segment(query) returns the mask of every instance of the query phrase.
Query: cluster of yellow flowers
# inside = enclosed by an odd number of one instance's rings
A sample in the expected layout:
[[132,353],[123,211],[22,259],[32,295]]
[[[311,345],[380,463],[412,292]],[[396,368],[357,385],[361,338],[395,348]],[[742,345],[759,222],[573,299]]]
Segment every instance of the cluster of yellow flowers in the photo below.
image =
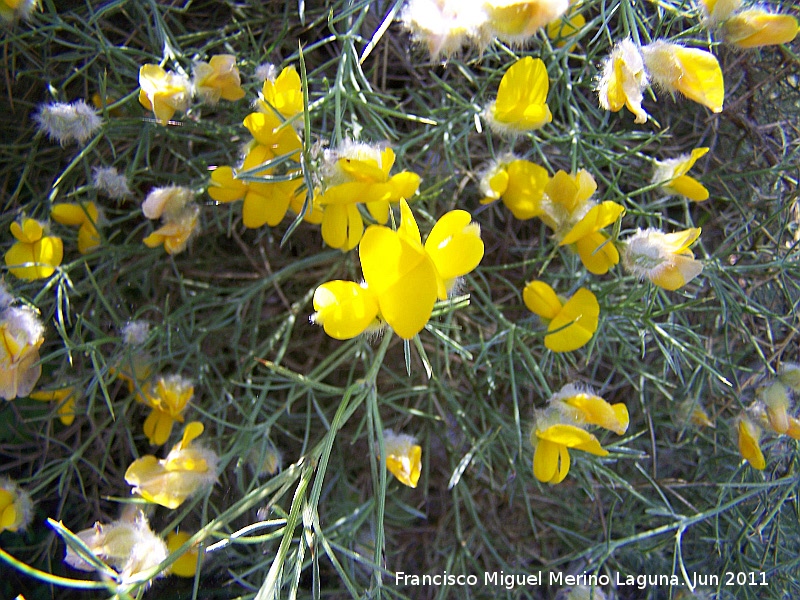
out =
[[[246,228],[258,228],[266,225],[275,226],[283,220],[289,208],[298,213],[302,212],[305,195],[301,193],[302,173],[299,167],[302,142],[293,125],[293,119],[303,112],[303,100],[299,75],[293,67],[286,67],[274,81],[269,79],[264,82],[257,112],[249,114],[242,122],[254,139],[245,147],[243,163],[239,169],[228,166],[217,167],[212,173],[208,191],[209,196],[217,202],[226,203],[243,200],[242,217]],[[304,215],[307,221],[319,223],[320,217],[316,212],[312,211]]]
[[240,76],[234,55],[214,55],[209,62],[197,62],[194,66],[194,73],[192,81],[183,72],[167,71],[161,65],[147,64],[141,67],[139,73],[139,102],[146,109],[152,111],[160,124],[165,125],[169,123],[176,111],[186,111],[189,107],[193,96],[197,95],[203,103],[212,105],[217,104],[220,99],[235,101],[244,97],[245,93],[241,86]]

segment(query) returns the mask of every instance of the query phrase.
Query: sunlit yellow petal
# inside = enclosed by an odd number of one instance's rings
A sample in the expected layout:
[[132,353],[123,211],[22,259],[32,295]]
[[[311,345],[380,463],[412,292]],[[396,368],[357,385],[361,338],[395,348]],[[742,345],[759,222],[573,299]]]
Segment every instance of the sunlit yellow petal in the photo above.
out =
[[321,230],[324,241],[331,247],[346,251],[356,247],[361,239],[364,230],[362,217],[356,204],[330,204],[325,206],[322,218]]
[[612,201],[605,201],[589,210],[585,216],[560,240],[559,245],[565,245],[574,243],[592,233],[597,232],[602,229],[615,222],[624,211],[624,207]]
[[629,414],[626,406],[621,403],[611,405],[602,398],[593,394],[580,393],[565,399],[563,401],[579,410],[584,421],[589,424],[599,426],[621,435],[626,432],[629,424]]
[[324,283],[315,290],[313,301],[315,312],[314,321],[322,326],[327,334],[336,339],[349,339],[363,333],[369,326],[375,322],[379,309],[377,298],[371,291],[351,281],[334,280]]
[[491,114],[494,121],[512,128],[522,130],[531,130],[539,128],[553,119],[546,101],[549,88],[549,79],[543,61],[528,56],[519,60],[507,70],[502,79],[498,89],[497,98],[491,109]]
[[[447,213],[438,220],[428,237],[424,247],[433,262],[440,277],[445,283],[470,272],[480,263],[484,253],[484,245],[480,237],[480,229],[478,225],[471,222],[471,216],[468,212],[461,210],[455,210]],[[446,299],[447,291],[440,289],[438,293],[440,299]]]
[[[504,171],[500,171],[505,177],[504,189],[501,195],[504,204],[517,219],[524,220],[539,216],[542,212],[541,202],[547,185],[550,179],[548,173],[543,167],[525,160],[517,160],[510,163]],[[497,183],[502,186],[502,181]]]
[[437,295],[437,274],[433,263],[422,247],[410,244],[408,231],[405,237],[382,226],[370,226],[364,234],[359,247],[362,269],[367,285],[377,296],[381,314],[386,322],[404,339],[409,339],[423,329],[429,318]]
[[[557,476],[559,469],[560,450],[566,448],[563,446],[544,439],[539,439],[534,452],[533,468],[533,472],[536,479],[542,482],[547,483],[551,482]],[[561,468],[567,473],[569,468],[568,457],[567,462],[566,469]]]
[[[198,562],[198,549],[193,546],[186,551],[174,562],[170,568],[170,572],[178,577],[191,578],[195,576]],[[171,554],[175,552],[192,537],[189,533],[182,531],[180,532],[171,532],[167,534],[166,541],[167,547]]]
[[417,445],[411,446],[406,454],[388,454],[386,461],[387,468],[400,482],[409,487],[416,489],[421,472],[421,446]]

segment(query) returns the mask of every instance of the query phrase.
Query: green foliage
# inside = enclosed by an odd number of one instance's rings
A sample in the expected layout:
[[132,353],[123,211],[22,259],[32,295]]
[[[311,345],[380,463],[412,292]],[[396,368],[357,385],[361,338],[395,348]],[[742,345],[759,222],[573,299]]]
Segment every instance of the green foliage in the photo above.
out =
[[[94,202],[103,209],[102,246],[88,255],[77,254],[76,230],[51,222],[51,231],[64,239],[65,260],[51,279],[28,282],[4,275],[8,290],[39,310],[46,329],[39,389],[70,385],[79,390],[74,424],[62,426],[54,406],[24,398],[0,404],[0,473],[18,481],[36,501],[34,521],[25,533],[1,532],[2,598],[221,598],[326,597],[343,598],[554,597],[547,573],[678,575],[682,583],[693,574],[764,573],[769,586],[703,586],[709,598],[775,598],[798,597],[798,442],[786,436],[764,436],[765,471],[755,471],[737,454],[736,417],[755,401],[760,383],[786,361],[796,361],[800,270],[798,67],[797,45],[741,52],[713,42],[692,2],[581,1],[587,24],[576,36],[576,48],[558,48],[540,31],[523,50],[495,41],[433,63],[396,20],[401,2],[354,2],[45,2],[28,20],[4,25],[6,109],[0,112],[1,249],[11,246],[10,224],[23,215],[47,220],[53,202]],[[314,289],[329,279],[361,280],[358,255],[325,249],[317,226],[286,218],[278,227],[246,230],[237,204],[215,204],[205,192],[212,167],[236,164],[248,135],[242,123],[262,86],[255,70],[264,63],[295,65],[305,84],[303,183],[310,189],[319,181],[322,149],[349,139],[392,145],[401,168],[421,174],[422,186],[412,206],[424,235],[445,211],[463,207],[479,222],[486,249],[482,263],[435,312],[425,331],[409,344],[390,333],[338,342],[310,323]],[[146,508],[156,533],[187,530],[206,555],[195,579],[157,578],[165,563],[127,590],[63,564],[64,536],[119,517],[124,507],[137,503],[123,477],[130,462],[148,453],[163,456],[180,438],[180,423],[165,448],[150,448],[141,428],[147,412],[116,374],[139,354],[149,354],[156,373],[179,373],[194,380],[195,395],[185,420],[204,422],[203,442],[220,456],[219,481],[174,510]],[[590,275],[570,249],[558,247],[539,220],[517,221],[503,205],[482,206],[478,181],[491,160],[511,151],[554,172],[587,169],[597,181],[596,201],[614,200],[627,208],[616,236],[649,227],[704,230],[693,251],[704,264],[703,275],[676,292],[666,292],[615,267],[607,276]],[[651,122],[636,126],[630,113],[600,110],[595,89],[599,67],[616,40],[629,36],[642,44],[663,37],[712,50],[722,64],[726,86],[725,109],[719,116],[683,98],[644,93]],[[602,458],[575,451],[569,478],[553,487],[533,479],[530,434],[535,412],[567,382],[590,385],[610,403],[625,402],[632,418],[626,436],[598,435],[610,454]],[[224,53],[236,55],[247,98],[210,107],[195,104],[168,127],[157,124],[138,102],[138,69],[147,62],[190,73],[193,62]],[[541,58],[549,71],[552,124],[510,140],[489,132],[481,116],[509,65],[523,54]],[[544,328],[522,303],[521,289],[539,278],[567,296],[583,285],[597,294],[601,309],[599,329],[587,347],[565,354],[550,353],[543,345]],[[182,184],[197,192],[202,229],[185,252],[170,256],[141,242],[155,227],[142,216],[140,203],[153,187]],[[42,102],[90,100],[94,93],[105,99],[102,128],[87,144],[58,146],[37,130],[32,116]],[[664,195],[651,182],[653,162],[710,146],[692,172],[712,193],[703,204]],[[422,448],[422,475],[416,490],[402,486],[385,470],[384,429],[414,434]],[[394,573],[439,574],[477,574],[478,587],[397,587]],[[113,166],[126,175],[133,195],[113,201],[92,186],[92,169]],[[542,570],[546,584],[513,591],[483,585],[484,572],[535,573]],[[618,598],[686,598],[688,588],[655,586],[643,591],[620,587]],[[132,319],[151,323],[140,346],[125,344],[121,330]],[[705,408],[716,427],[698,427],[687,417],[694,402]],[[276,475],[260,474],[258,466],[277,448],[284,464]]]

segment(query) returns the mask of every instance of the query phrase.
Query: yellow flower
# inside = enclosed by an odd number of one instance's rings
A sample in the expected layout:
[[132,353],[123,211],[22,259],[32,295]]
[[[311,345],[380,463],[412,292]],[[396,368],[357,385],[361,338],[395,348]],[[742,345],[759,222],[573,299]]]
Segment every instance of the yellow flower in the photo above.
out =
[[58,236],[45,236],[44,225],[35,219],[25,218],[20,222],[11,222],[10,230],[16,241],[5,254],[5,262],[12,274],[21,279],[32,280],[41,279],[50,277],[61,263],[63,258],[63,242]]
[[331,247],[347,251],[359,244],[364,226],[362,216],[356,204],[362,203],[377,222],[382,224],[387,222],[391,204],[396,204],[402,199],[409,199],[417,192],[421,177],[414,173],[405,171],[392,176],[388,175],[395,161],[395,155],[391,148],[380,149],[366,144],[347,144],[335,153],[338,158],[333,162],[328,179],[332,185],[314,199],[314,204],[319,205],[323,211],[321,223],[323,240]]
[[533,473],[538,480],[545,483],[556,484],[564,480],[569,471],[570,461],[569,448],[580,450],[599,456],[608,456],[608,451],[603,449],[596,437],[578,426],[560,423],[548,424],[539,422],[531,434],[531,441],[535,448],[533,464]]
[[517,61],[506,71],[500,83],[496,100],[489,105],[485,112],[490,126],[502,132],[519,132],[535,130],[552,121],[552,115],[546,101],[549,88],[549,83],[547,71],[542,60],[526,57]]
[[484,0],[483,5],[488,17],[486,27],[491,34],[505,41],[513,43],[522,43],[534,34],[540,28],[557,19],[566,12],[569,5],[568,0]]
[[758,470],[764,470],[766,466],[766,462],[760,446],[761,429],[746,416],[742,415],[738,421],[738,445],[741,456],[754,468]]
[[416,489],[421,471],[421,446],[417,444],[414,437],[406,434],[398,434],[388,429],[383,431],[384,439],[384,446],[387,454],[386,461],[387,468],[402,484]]
[[[255,229],[265,225],[276,226],[283,220],[290,205],[298,196],[298,191],[302,183],[300,178],[271,181],[266,179],[273,174],[274,169],[268,167],[258,171],[258,167],[276,158],[284,150],[292,151],[292,143],[288,149],[284,142],[279,142],[272,148],[257,143],[251,146],[244,160],[241,171],[248,172],[251,177],[263,177],[265,181],[245,181],[238,179],[235,171],[229,166],[220,167],[212,172],[208,193],[217,202],[229,202],[244,199],[242,210],[243,224],[248,228]],[[292,171],[288,174],[293,174],[298,171]]]
[[429,319],[436,299],[445,299],[456,278],[463,276],[475,268],[482,258],[484,249],[478,224],[471,223],[470,213],[460,210],[451,211],[438,220],[423,247],[417,224],[406,201],[400,200],[401,224],[397,231],[378,225],[369,226],[359,245],[359,254],[366,285],[360,286],[351,282],[329,282],[318,288],[314,300],[317,311],[311,320],[322,325],[329,334],[338,339],[348,339],[361,333],[379,318],[393,328],[401,338],[410,339],[423,329]]
[[546,31],[547,37],[554,41],[555,48],[561,48],[570,43],[569,51],[573,51],[577,43],[570,40],[586,25],[586,20],[580,12],[573,12],[553,21],[547,25]]
[[322,208],[318,203],[314,201],[314,197],[311,198],[309,208],[306,210],[306,202],[309,200],[306,193],[300,193],[294,195],[290,203],[290,209],[297,215],[303,214],[303,220],[311,224],[319,225],[322,223],[324,212]]
[[208,63],[204,62],[199,62],[194,65],[194,88],[197,94],[203,102],[213,105],[217,104],[221,98],[230,101],[235,101],[244,97],[245,93],[241,86],[240,74],[236,65],[236,56],[223,54],[213,56]]
[[202,434],[204,428],[201,422],[191,422],[185,426],[182,440],[174,446],[166,458],[160,460],[150,454],[134,461],[126,470],[125,479],[133,487],[132,492],[141,495],[145,500],[173,509],[178,507],[191,495],[198,491],[201,487],[209,485],[216,481],[216,472],[218,461],[216,454],[210,450],[192,445],[193,440]]
[[51,217],[60,224],[70,226],[79,226],[78,239],[78,249],[81,254],[88,254],[100,245],[100,236],[96,226],[99,221],[99,212],[94,202],[87,202],[78,204],[66,203],[54,204],[51,209]]
[[139,95],[139,102],[145,109],[153,111],[158,122],[163,125],[167,124],[177,110],[184,111],[189,107],[191,99],[191,82],[184,76],[170,71],[166,71],[160,66],[153,64],[146,64],[140,68],[139,75],[140,90]]
[[624,213],[624,207],[612,201],[606,201],[590,209],[582,219],[560,240],[559,246],[574,245],[584,266],[593,274],[606,274],[610,268],[619,262],[619,254],[614,244],[600,230],[615,222]]
[[791,408],[791,399],[789,393],[789,389],[780,381],[773,381],[759,392],[764,404],[769,425],[777,434],[786,434],[790,427],[790,416],[788,412]]
[[269,79],[265,80],[262,89],[262,98],[259,102],[259,109],[266,114],[273,114],[276,110],[285,120],[304,112],[302,88],[302,82],[294,66],[288,66],[282,70],[278,77],[273,80]]
[[33,514],[33,505],[29,494],[24,490],[15,482],[6,477],[0,477],[0,532],[7,530],[14,532],[25,529],[31,521]]
[[715,113],[722,112],[724,97],[724,84],[722,72],[717,59],[709,52],[694,48],[687,48],[678,44],[657,40],[641,49],[645,64],[653,82],[668,92],[678,91],[690,99],[707,107]]
[[194,195],[193,191],[187,187],[170,185],[169,186],[153,188],[148,194],[142,204],[142,211],[145,217],[152,220],[164,217],[170,219],[175,217],[181,213],[188,203],[190,203]]
[[544,339],[546,347],[555,352],[568,352],[582,347],[592,338],[598,326],[599,316],[599,306],[595,294],[582,287],[567,301],[562,301],[548,284],[540,281],[529,282],[523,291],[523,300],[528,309],[539,316],[548,326],[548,334]]
[[703,265],[695,259],[688,247],[698,239],[701,232],[701,228],[693,228],[668,234],[652,228],[645,230],[640,229],[623,243],[623,263],[630,272],[641,278],[647,277],[651,282],[666,290],[673,291],[685,285],[702,273]]
[[44,340],[43,335],[44,329],[35,312],[27,306],[17,307],[5,306],[0,311],[0,396],[6,400],[27,396],[33,389],[41,374],[41,366],[39,362],[39,349]]
[[634,114],[636,123],[645,123],[649,115],[642,107],[643,92],[648,83],[648,77],[645,69],[644,60],[640,51],[630,39],[625,39],[615,45],[609,57],[604,61],[602,74],[597,87],[600,107],[613,112],[618,112],[624,107]]
[[377,297],[381,316],[401,338],[409,339],[421,331],[429,319],[436,299],[444,300],[455,279],[472,271],[483,257],[484,248],[478,224],[471,223],[471,214],[461,210],[450,211],[437,221],[423,248],[418,227],[408,204],[401,199],[401,224],[397,231],[381,226],[371,225],[365,233],[359,247],[362,270],[369,289]]
[[629,424],[629,414],[626,406],[622,403],[610,404],[591,390],[580,387],[569,383],[549,399],[549,404],[558,410],[575,425],[591,425],[598,426],[621,435],[627,432]]
[[[121,519],[107,524],[96,522],[93,527],[80,531],[76,535],[97,558],[109,565],[119,572],[123,583],[156,566],[168,557],[168,549],[163,540],[151,530],[147,518],[139,509],[125,514]],[[85,571],[91,571],[95,568],[93,564],[87,561],[68,546],[64,562],[73,568]]]
[[172,375],[167,377],[160,377],[145,392],[145,401],[153,410],[144,422],[144,432],[151,444],[156,445],[163,445],[168,439],[175,421],[183,422],[184,418],[183,414],[193,398],[194,388],[190,381],[178,375]]
[[268,440],[257,447],[253,445],[247,455],[247,463],[252,469],[256,476],[273,476],[281,470],[283,461],[282,452],[270,441]]
[[555,231],[557,236],[573,226],[580,216],[588,212],[592,204],[589,200],[597,189],[597,185],[592,175],[582,168],[576,174],[572,175],[560,170],[548,181],[544,188],[545,197],[542,205],[543,213],[538,216],[549,227]]
[[[184,551],[171,566],[170,572],[177,576],[187,578],[193,578],[196,573],[198,562],[198,548],[192,545],[189,549]],[[170,554],[174,553],[193,536],[184,531],[167,533],[166,544]]]
[[42,390],[30,393],[29,397],[34,400],[48,402],[58,402],[57,409],[60,420],[65,426],[69,426],[74,422],[75,416],[75,406],[77,395],[74,385],[58,389],[50,390]]
[[702,147],[693,150],[690,155],[684,155],[678,158],[664,161],[656,161],[656,169],[652,180],[652,184],[660,184],[663,189],[670,194],[682,195],[696,202],[706,200],[709,196],[708,190],[694,178],[685,174],[690,170],[697,160],[706,154],[710,148]]
[[791,42],[798,34],[798,22],[796,18],[790,15],[770,13],[760,8],[753,8],[736,14],[721,25],[725,41],[741,48],[751,48],[764,46],[785,44]]
[[543,213],[542,203],[545,187],[551,179],[544,168],[526,160],[516,159],[506,163],[501,162],[491,167],[481,180],[480,186],[485,197],[481,202],[486,204],[500,199],[518,220],[526,220],[539,216]]

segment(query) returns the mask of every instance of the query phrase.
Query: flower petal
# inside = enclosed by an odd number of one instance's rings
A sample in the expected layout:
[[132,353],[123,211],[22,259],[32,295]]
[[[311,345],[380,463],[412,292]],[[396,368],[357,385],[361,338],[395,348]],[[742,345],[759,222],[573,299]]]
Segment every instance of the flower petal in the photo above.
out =
[[550,323],[548,327],[548,332],[552,332],[545,336],[545,346],[555,352],[565,352],[577,349],[585,345],[592,337],[597,329],[599,318],[599,305],[595,295],[590,291],[581,287],[563,307]]
[[326,333],[333,338],[341,340],[352,338],[364,332],[371,324],[375,323],[379,310],[377,298],[370,290],[350,281],[335,280],[324,283],[315,290],[313,301],[314,308],[316,312],[313,319],[316,323],[322,325]]

